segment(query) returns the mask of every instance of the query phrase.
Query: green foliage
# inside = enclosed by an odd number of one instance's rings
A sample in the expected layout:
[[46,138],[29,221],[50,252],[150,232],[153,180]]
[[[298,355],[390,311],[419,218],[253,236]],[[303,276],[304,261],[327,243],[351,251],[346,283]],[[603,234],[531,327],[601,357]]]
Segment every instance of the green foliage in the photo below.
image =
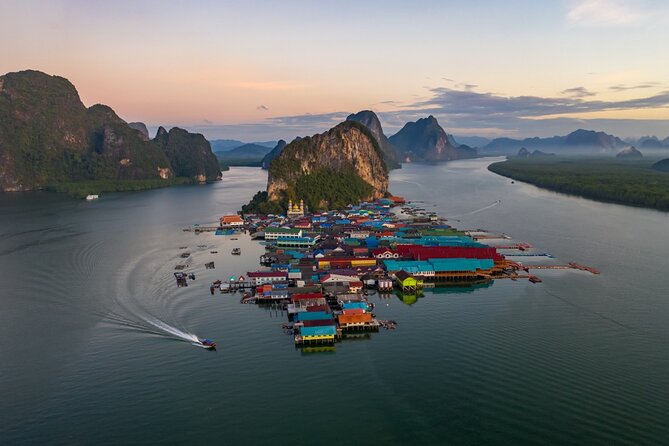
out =
[[200,174],[204,174],[208,181],[214,181],[220,174],[220,170],[219,163],[215,155],[211,151],[210,143],[200,134],[194,134],[180,128],[174,127],[168,132],[160,132],[154,141],[166,154],[173,168],[174,174],[178,177],[194,177]]
[[76,181],[105,180],[111,181],[159,179],[159,168],[170,168],[176,176],[191,177],[203,172],[211,181],[221,175],[217,161],[204,137],[192,134],[180,129],[175,129],[151,142],[118,117],[111,108],[100,104],[85,108],[75,88],[67,79],[34,71],[24,71],[0,76],[0,161],[3,165],[4,175],[0,179],[0,190],[6,188],[38,189],[48,185]]
[[248,204],[242,206],[242,213],[247,214],[253,213],[262,214],[282,214],[286,211],[278,202],[268,202],[268,195],[267,191],[258,191]]
[[293,200],[303,199],[310,210],[323,210],[344,208],[349,204],[356,204],[373,192],[373,187],[355,174],[353,168],[336,171],[330,169],[322,168],[305,175],[299,176],[293,188],[288,188],[287,197]]
[[504,176],[556,191],[585,197],[596,200],[664,210],[669,210],[669,175],[652,169],[653,160],[648,159],[638,160],[629,160],[594,158],[581,159],[569,158],[554,158],[548,159],[514,159],[489,165],[489,170]]

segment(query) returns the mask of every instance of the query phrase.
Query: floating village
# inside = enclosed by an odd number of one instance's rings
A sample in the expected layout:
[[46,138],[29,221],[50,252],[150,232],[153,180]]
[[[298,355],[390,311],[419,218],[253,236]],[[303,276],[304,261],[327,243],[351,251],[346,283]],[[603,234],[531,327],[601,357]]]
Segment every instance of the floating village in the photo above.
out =
[[[240,303],[263,305],[280,310],[286,319],[281,328],[293,338],[296,348],[333,349],[337,342],[383,329],[390,330],[397,328],[398,321],[378,319],[374,312],[374,303],[369,300],[370,292],[386,298],[395,295],[406,303],[414,303],[426,288],[440,287],[485,286],[502,279],[523,280],[538,284],[542,280],[531,270],[552,269],[573,269],[599,274],[595,269],[572,262],[565,264],[523,264],[518,259],[524,257],[551,257],[548,253],[536,252],[529,243],[512,243],[510,237],[504,234],[492,234],[480,229],[460,230],[449,225],[447,220],[428,210],[421,203],[407,202],[401,197],[392,196],[378,200],[352,205],[343,210],[308,213],[303,202],[289,204],[286,215],[226,215],[221,217],[218,225],[206,226],[195,225],[183,230],[198,233],[208,232],[236,240],[239,233],[246,233],[265,246],[265,253],[260,256],[258,270],[240,272],[209,284],[210,294],[240,294]],[[182,271],[184,265],[177,265],[174,275],[178,286],[187,286],[195,274]],[[234,248],[229,255],[241,255],[241,248]],[[214,262],[208,262],[206,268],[214,268]],[[189,252],[182,252],[181,257],[188,258]]]

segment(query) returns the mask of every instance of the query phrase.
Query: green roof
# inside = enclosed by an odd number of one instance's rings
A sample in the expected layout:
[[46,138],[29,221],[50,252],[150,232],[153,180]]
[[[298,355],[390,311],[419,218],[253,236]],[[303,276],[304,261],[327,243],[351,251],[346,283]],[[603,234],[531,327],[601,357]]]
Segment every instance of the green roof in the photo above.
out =
[[266,234],[268,232],[274,233],[289,234],[299,234],[301,231],[301,229],[291,228],[279,228],[269,227],[265,229]]

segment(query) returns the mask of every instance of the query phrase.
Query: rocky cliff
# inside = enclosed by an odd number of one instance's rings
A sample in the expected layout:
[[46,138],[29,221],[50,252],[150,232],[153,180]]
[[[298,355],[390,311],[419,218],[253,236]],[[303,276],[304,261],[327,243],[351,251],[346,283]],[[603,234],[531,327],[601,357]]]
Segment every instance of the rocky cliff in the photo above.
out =
[[191,178],[201,183],[216,180],[221,178],[221,172],[217,158],[212,152],[210,144],[202,134],[194,134],[177,127],[171,128],[168,133],[164,128],[160,127],[154,142],[167,156],[173,169],[175,176]]
[[278,141],[277,145],[268,153],[264,156],[261,162],[261,166],[263,170],[268,170],[271,163],[277,156],[279,156],[287,144],[284,139]]
[[[87,180],[166,179],[178,175],[185,170],[178,159],[166,151],[167,146],[149,140],[142,132],[131,127],[110,108],[101,104],[86,108],[80,99],[76,89],[67,79],[35,71],[23,71],[0,76],[0,191],[31,190],[63,182]],[[208,166],[218,166],[210,150],[206,153],[208,143],[201,137],[196,157],[201,157],[207,179],[214,179],[219,175]],[[174,143],[168,146],[174,151],[188,150],[186,146],[177,148]]]
[[380,147],[368,128],[354,121],[346,121],[326,132],[291,142],[270,165],[268,177],[268,200],[284,204],[289,198],[294,200],[303,199],[311,209],[338,208],[358,201],[383,197],[387,193],[388,183],[388,172]]
[[141,122],[131,122],[127,124],[129,127],[139,131],[145,141],[149,141],[150,137],[148,130],[145,124]]
[[367,127],[376,139],[383,154],[383,157],[386,164],[390,169],[401,168],[400,156],[395,148],[385,135],[378,116],[372,110],[365,110],[348,116],[346,121],[353,121],[358,122]]
[[402,157],[402,161],[408,162],[417,161],[444,161],[468,158],[473,158],[477,156],[476,150],[467,146],[455,146],[452,141],[438,122],[431,114],[428,118],[422,118],[415,122],[409,122],[397,133],[389,138],[390,141],[395,147]]

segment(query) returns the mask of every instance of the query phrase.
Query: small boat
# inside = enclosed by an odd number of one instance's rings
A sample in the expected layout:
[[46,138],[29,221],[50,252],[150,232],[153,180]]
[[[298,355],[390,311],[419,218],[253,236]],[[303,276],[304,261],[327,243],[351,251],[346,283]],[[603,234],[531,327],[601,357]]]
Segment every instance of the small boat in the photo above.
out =
[[214,342],[210,340],[205,338],[206,339],[198,339],[198,343],[194,342],[193,345],[204,348],[210,350],[216,350],[216,348],[217,344]]
[[231,253],[233,255],[241,255],[241,249],[239,248],[234,248]]
[[86,200],[94,200],[99,198],[99,195],[95,194],[90,194],[86,196]]

